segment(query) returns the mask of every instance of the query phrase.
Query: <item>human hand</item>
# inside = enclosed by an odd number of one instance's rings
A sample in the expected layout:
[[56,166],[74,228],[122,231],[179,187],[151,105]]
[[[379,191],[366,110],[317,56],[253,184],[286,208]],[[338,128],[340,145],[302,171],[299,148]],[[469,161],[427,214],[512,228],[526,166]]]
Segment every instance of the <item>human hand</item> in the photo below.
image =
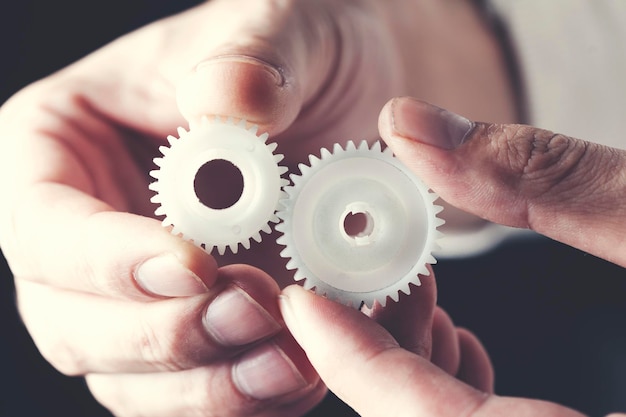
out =
[[626,225],[623,220],[626,216],[626,152],[528,126],[475,123],[447,111],[411,98],[397,98],[389,102],[381,112],[379,124],[382,137],[401,160],[443,198],[461,209],[497,223],[522,228],[528,228],[626,268]]
[[[215,259],[164,230],[153,217],[147,175],[158,147],[175,128],[208,113],[248,119],[275,137],[290,169],[323,146],[350,138],[376,139],[376,128],[362,121],[375,119],[381,105],[392,95],[413,93],[461,110],[477,109],[476,116],[507,120],[516,114],[499,51],[470,2],[460,2],[450,15],[440,1],[409,5],[404,2],[288,2],[215,0],[125,36],[73,65],[21,91],[0,109],[1,157],[3,204],[0,208],[0,243],[14,273],[22,318],[43,355],[63,373],[86,376],[95,397],[118,414],[183,415],[196,412],[238,415],[266,413],[300,415],[322,397],[325,389],[293,341],[284,334],[274,300],[279,288],[261,271],[240,266],[217,269],[234,261],[259,266],[283,283],[290,279],[271,236],[241,256]],[[245,367],[258,382],[263,368],[254,358],[288,358],[287,367],[264,370],[281,379],[253,393],[236,375]],[[464,100],[475,90],[485,92],[482,102]],[[425,40],[443,41],[451,48],[436,47]],[[441,77],[440,64],[451,60],[447,73]],[[419,85],[406,75],[419,69]],[[440,53],[436,61],[425,58],[434,48]],[[422,39],[423,52],[414,51],[415,39]],[[471,58],[457,52],[475,50]]]
[[[623,247],[624,226],[620,220],[624,215],[626,154],[621,151],[570,138],[527,126],[474,123],[452,113],[411,98],[399,98],[391,101],[380,114],[380,130],[382,136],[400,159],[427,182],[437,192],[464,209],[490,220],[520,227],[528,227],[624,266]],[[287,325],[328,387],[363,416],[394,415],[421,415],[436,416],[459,415],[486,416],[509,415],[581,416],[577,412],[548,402],[493,396],[490,362],[480,344],[465,330],[454,330],[449,320],[433,321],[428,312],[435,303],[426,285],[410,294],[410,299],[387,308],[414,310],[401,312],[385,323],[391,333],[358,313],[294,287],[284,289],[281,310]]]
[[397,311],[384,311],[380,314],[393,314],[396,320],[386,323],[391,332],[359,312],[325,299],[294,285],[284,289],[281,298],[281,311],[287,325],[328,388],[364,417],[387,416],[426,416],[431,417],[464,416],[478,417],[521,416],[580,417],[580,413],[549,402],[496,396],[493,392],[493,375],[488,357],[479,341],[468,330],[455,328],[448,316],[440,309],[434,310],[434,281],[429,278],[409,296],[402,299],[400,303],[386,307]]

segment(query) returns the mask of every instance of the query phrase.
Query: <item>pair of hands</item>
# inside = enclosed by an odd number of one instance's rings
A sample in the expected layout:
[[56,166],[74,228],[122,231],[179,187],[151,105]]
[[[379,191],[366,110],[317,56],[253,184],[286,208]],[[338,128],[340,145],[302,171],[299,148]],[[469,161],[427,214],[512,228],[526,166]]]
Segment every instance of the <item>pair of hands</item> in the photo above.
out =
[[0,243],[14,273],[21,315],[43,355],[63,373],[85,376],[96,398],[118,415],[301,415],[318,403],[328,387],[363,415],[543,415],[566,416],[579,414],[552,404],[492,396],[492,370],[483,348],[469,332],[457,328],[435,304],[435,285],[431,279],[399,303],[368,312],[375,320],[294,287],[279,290],[290,281],[271,236],[238,257],[214,258],[169,233],[152,216],[147,175],[159,145],[177,126],[196,122],[201,115],[216,114],[245,118],[273,135],[292,170],[310,154],[341,139],[375,139],[379,133],[370,121],[379,117],[380,134],[400,158],[446,200],[471,213],[496,222],[533,229],[624,266],[622,218],[623,214],[625,153],[522,126],[473,123],[414,99],[396,99],[380,110],[391,96],[415,95],[478,119],[513,122],[516,108],[496,42],[470,2],[336,2],[216,0],[130,34],[60,72],[23,90],[2,107],[0,114],[3,147],[1,185],[6,197],[0,211]]

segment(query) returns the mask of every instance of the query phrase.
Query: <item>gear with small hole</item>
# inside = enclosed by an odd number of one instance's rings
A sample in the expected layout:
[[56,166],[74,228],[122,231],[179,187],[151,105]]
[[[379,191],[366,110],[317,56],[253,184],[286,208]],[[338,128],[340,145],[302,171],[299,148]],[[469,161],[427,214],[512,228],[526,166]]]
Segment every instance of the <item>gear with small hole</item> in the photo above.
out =
[[[244,119],[236,123],[231,117],[225,122],[219,117],[210,120],[205,117],[200,124],[187,131],[183,128],[178,129],[179,138],[168,136],[170,147],[160,146],[162,157],[155,158],[154,162],[159,168],[149,173],[156,180],[148,187],[157,194],[150,200],[160,205],[154,213],[164,217],[163,226],[172,228],[172,233],[179,235],[210,252],[215,248],[223,255],[227,247],[236,254],[240,244],[247,249],[251,246],[251,240],[262,241],[261,232],[271,233],[271,224],[280,221],[275,214],[283,194],[282,188],[289,182],[281,176],[287,172],[287,168],[279,165],[284,155],[274,154],[276,143],[267,143],[268,133],[257,135],[257,126],[249,127]],[[237,201],[225,208],[213,208],[206,205],[198,197],[195,182],[198,171],[210,161],[227,161],[238,169],[243,179],[243,189]]]
[[419,275],[429,276],[428,264],[437,262],[431,253],[438,248],[436,242],[443,235],[436,229],[445,222],[436,215],[443,209],[434,203],[438,197],[416,176],[397,159],[388,148],[383,151],[380,142],[375,142],[371,147],[364,141],[357,147],[352,141],[344,148],[337,143],[331,151],[322,148],[320,157],[309,156],[310,165],[299,164],[301,175],[291,175],[293,185],[285,187],[287,197],[281,201],[282,207],[276,215],[283,221],[275,227],[282,235],[277,242],[284,246],[281,256],[288,259],[287,268],[295,271],[295,281],[303,281],[303,286],[329,298],[356,307],[363,303],[371,308],[375,301],[384,306],[389,298],[397,302],[401,293],[410,294],[411,284],[421,285]]

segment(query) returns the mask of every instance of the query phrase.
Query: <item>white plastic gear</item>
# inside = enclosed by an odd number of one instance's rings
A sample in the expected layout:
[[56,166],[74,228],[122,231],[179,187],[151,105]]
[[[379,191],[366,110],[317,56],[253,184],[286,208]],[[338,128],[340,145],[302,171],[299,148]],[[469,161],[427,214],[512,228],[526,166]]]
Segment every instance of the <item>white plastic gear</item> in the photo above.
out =
[[[436,242],[443,234],[436,229],[445,222],[436,216],[443,208],[433,203],[438,197],[394,156],[389,148],[382,151],[380,142],[375,142],[370,149],[364,140],[358,147],[349,141],[345,149],[336,143],[332,152],[322,148],[320,158],[309,155],[310,166],[299,164],[301,175],[291,175],[293,185],[284,188],[288,198],[282,201],[283,207],[277,213],[282,222],[275,228],[284,234],[278,238],[278,243],[285,246],[280,255],[288,259],[287,268],[295,271],[295,281],[304,280],[303,286],[342,303],[359,307],[362,302],[371,307],[375,300],[385,306],[388,297],[398,302],[399,292],[410,293],[410,283],[421,285],[418,275],[430,275],[427,265],[437,262],[431,253],[438,248]],[[356,231],[346,231],[345,220],[350,213],[361,215],[364,219],[363,226]]]
[[[275,213],[284,194],[281,188],[289,182],[281,177],[288,169],[279,165],[284,155],[274,154],[277,143],[267,143],[268,133],[257,136],[258,126],[248,127],[245,119],[236,123],[231,117],[224,121],[218,117],[210,120],[205,117],[198,126],[194,126],[188,131],[183,128],[178,129],[179,138],[168,136],[170,147],[162,146],[160,150],[163,156],[153,159],[159,169],[149,172],[157,180],[148,187],[157,193],[150,201],[161,204],[154,213],[165,216],[162,224],[166,227],[173,226],[172,233],[183,237],[210,252],[215,248],[223,255],[228,246],[233,253],[237,253],[239,244],[248,249],[252,239],[258,242],[262,241],[261,232],[271,233],[270,223],[277,223],[279,220]],[[196,194],[194,183],[197,173],[206,163],[215,160],[226,160],[239,169],[243,178],[243,188],[241,196],[232,206],[221,209],[214,209],[203,204]]]

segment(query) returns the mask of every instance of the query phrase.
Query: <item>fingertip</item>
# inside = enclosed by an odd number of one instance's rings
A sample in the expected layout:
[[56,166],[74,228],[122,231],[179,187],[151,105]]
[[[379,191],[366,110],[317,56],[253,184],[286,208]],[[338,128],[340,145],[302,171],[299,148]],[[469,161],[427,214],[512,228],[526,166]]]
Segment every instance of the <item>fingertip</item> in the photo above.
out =
[[269,275],[263,271],[250,265],[240,264],[233,264],[218,268],[217,279],[221,284],[226,285],[230,283],[240,288],[251,297],[271,315],[277,321],[281,323],[282,319],[276,299],[281,290],[275,280]]
[[288,81],[284,71],[281,67],[247,55],[223,55],[203,61],[177,86],[177,100],[180,112],[192,124],[199,122],[202,117],[211,115],[230,116],[246,120],[272,135],[279,133],[291,124],[300,110],[299,96],[295,83]]

